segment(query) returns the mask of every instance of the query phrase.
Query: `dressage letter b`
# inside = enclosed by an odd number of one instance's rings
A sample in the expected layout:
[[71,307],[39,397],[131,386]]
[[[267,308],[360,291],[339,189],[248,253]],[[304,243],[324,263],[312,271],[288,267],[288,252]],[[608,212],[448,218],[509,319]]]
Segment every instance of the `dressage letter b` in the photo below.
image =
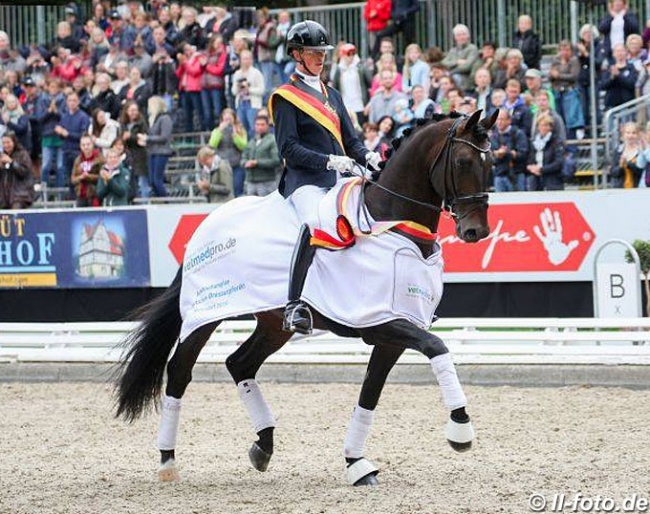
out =
[[610,298],[622,298],[625,294],[625,289],[623,286],[624,281],[622,275],[614,274],[610,276]]

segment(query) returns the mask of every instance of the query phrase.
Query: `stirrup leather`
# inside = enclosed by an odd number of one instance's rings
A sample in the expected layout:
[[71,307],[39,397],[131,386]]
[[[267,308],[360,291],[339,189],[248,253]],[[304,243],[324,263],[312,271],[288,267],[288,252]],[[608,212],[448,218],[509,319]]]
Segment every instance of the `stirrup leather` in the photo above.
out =
[[312,333],[313,323],[312,313],[307,305],[300,301],[291,302],[285,307],[283,322],[283,331],[296,332],[302,334],[308,335]]

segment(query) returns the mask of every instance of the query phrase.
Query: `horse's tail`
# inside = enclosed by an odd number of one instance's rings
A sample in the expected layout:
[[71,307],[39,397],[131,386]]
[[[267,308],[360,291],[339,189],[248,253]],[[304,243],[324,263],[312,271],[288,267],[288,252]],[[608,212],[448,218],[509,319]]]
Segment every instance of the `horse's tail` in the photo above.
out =
[[132,422],[154,405],[158,404],[168,357],[179,336],[182,322],[179,305],[182,276],[182,267],[167,290],[157,298],[135,312],[136,319],[141,320],[140,325],[129,334],[123,343],[126,353],[122,358],[117,370],[116,399],[116,417],[123,416],[128,422]]

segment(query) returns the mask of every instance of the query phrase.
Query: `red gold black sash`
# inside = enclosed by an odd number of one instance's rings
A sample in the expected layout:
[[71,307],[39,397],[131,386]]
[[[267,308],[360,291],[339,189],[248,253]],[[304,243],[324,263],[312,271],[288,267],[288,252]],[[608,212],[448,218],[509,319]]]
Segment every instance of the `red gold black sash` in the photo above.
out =
[[316,98],[301,90],[290,83],[281,86],[274,91],[269,99],[268,106],[269,113],[272,119],[274,118],[272,105],[274,96],[278,95],[288,101],[320,124],[333,135],[343,150],[344,148],[342,137],[340,120],[336,112],[330,107],[328,110],[329,103],[327,106]]

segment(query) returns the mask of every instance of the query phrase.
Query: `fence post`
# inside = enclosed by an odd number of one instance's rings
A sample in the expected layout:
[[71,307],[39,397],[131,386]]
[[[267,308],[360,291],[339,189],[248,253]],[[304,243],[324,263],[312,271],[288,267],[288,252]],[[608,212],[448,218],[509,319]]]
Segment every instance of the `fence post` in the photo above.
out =
[[578,33],[579,29],[578,24],[578,3],[574,0],[570,0],[570,32],[571,30],[570,38],[573,45],[577,44],[579,35]]
[[506,21],[505,4],[505,0],[498,0],[497,5],[498,30],[499,32],[498,39],[498,43],[499,47],[507,47],[507,34]]
[[427,13],[426,11],[427,29],[427,46],[430,47],[438,46],[437,38],[436,37],[435,24],[436,22],[434,16],[435,11],[434,4],[437,0],[427,0],[426,5]]
[[38,5],[36,8],[36,27],[38,42],[46,42],[47,40],[46,34],[45,13],[45,7],[42,5]]

